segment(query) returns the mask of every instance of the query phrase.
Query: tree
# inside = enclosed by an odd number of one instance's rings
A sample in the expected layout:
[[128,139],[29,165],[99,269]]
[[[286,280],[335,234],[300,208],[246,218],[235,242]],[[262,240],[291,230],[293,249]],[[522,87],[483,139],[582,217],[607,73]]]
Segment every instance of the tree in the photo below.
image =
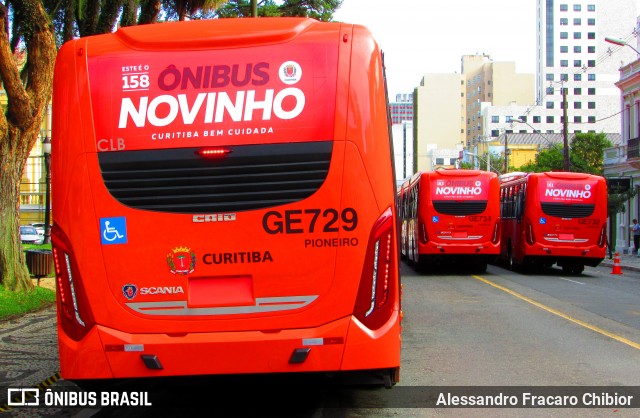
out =
[[279,16],[290,17],[294,16],[303,17],[308,17],[323,21],[331,21],[334,13],[342,4],[342,0],[286,0],[277,3],[273,0],[230,0],[222,7],[216,10],[215,14],[219,17],[247,17],[252,15],[252,4],[257,1],[257,14],[264,17],[273,16]]
[[[573,171],[599,175],[603,174],[603,167],[604,149],[612,146],[611,140],[609,141],[604,133],[576,133],[571,141],[569,154],[571,170]],[[557,145],[551,145],[547,148],[542,150],[537,154],[535,162],[528,163],[520,167],[520,171],[533,172],[558,171],[563,170],[563,151],[561,147]]]
[[572,164],[577,167],[579,171],[592,174],[602,175],[603,171],[604,149],[614,146],[604,133],[576,133],[571,142],[570,153]]
[[[6,108],[0,115],[0,159],[3,165],[0,174],[0,279],[6,288],[17,291],[30,290],[33,286],[27,270],[19,236],[19,197],[20,183],[28,155],[39,135],[41,123],[51,96],[54,65],[57,50],[53,26],[48,14],[40,0],[22,0],[11,3],[11,12],[5,3],[0,4],[0,20],[3,28],[12,28],[12,36],[5,30],[0,31],[0,77],[7,96]],[[24,47],[24,63],[21,67],[16,63],[15,54],[18,44]],[[13,18],[13,25],[9,24],[10,12]]]

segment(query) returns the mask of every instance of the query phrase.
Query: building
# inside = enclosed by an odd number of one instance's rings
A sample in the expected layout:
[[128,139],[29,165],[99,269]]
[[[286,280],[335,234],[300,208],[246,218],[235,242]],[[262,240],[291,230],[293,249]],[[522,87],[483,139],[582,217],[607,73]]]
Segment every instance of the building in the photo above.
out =
[[415,91],[416,101],[415,106],[414,133],[415,149],[419,151],[414,154],[415,164],[419,170],[428,170],[440,167],[454,167],[461,151],[464,147],[471,154],[484,155],[488,149],[488,143],[492,141],[483,111],[488,106],[503,106],[511,104],[518,104],[524,109],[535,104],[535,89],[534,74],[517,74],[514,62],[493,62],[488,55],[466,55],[461,58],[461,74],[425,74],[420,85]]
[[396,94],[396,101],[389,103],[390,115],[392,124],[400,124],[406,121],[413,122],[413,94]]
[[393,142],[396,182],[399,186],[404,179],[415,173],[413,162],[413,147],[414,143],[413,136],[413,123],[410,121],[404,121],[401,123],[392,124],[392,134]]
[[[632,219],[636,218],[640,219],[640,176],[640,58],[619,68],[619,80],[615,83],[619,90],[618,103],[618,111],[621,116],[615,118],[622,134],[621,144],[605,150],[604,163],[604,174],[610,181],[617,179],[628,181],[630,188],[635,189],[636,195],[626,202],[624,211],[611,216],[609,228],[610,234],[610,242],[614,244],[615,251],[626,253],[632,248],[633,242],[629,229]],[[622,47],[633,52],[633,48],[640,49],[640,41],[635,40],[630,48],[626,46]]]
[[482,113],[483,109],[489,106],[497,106],[524,105],[531,106],[535,105],[535,81],[533,74],[521,74],[516,72],[515,62],[493,62],[487,55],[464,55],[461,60],[462,73],[465,80],[464,94],[465,98],[463,111],[465,115],[465,144],[471,147],[487,137],[487,131]]
[[628,39],[635,31],[636,2],[632,0],[537,0],[537,14],[536,101],[539,106],[549,111],[546,117],[548,125],[547,131],[561,132],[563,119],[562,99],[562,88],[567,92],[567,114],[569,132],[603,132],[620,133],[619,119],[610,117],[619,111],[619,93],[614,84],[618,77],[618,69],[622,63],[628,63],[636,57],[631,49],[612,45],[605,42],[606,35]]
[[[436,169],[436,161],[434,155],[434,150],[438,150],[438,158],[444,158],[441,167],[452,167],[451,158],[458,159],[458,153],[465,141],[464,116],[464,77],[459,74],[424,74],[420,85],[415,89],[414,116],[414,160],[413,164],[417,172]],[[447,150],[448,157],[442,154]]]

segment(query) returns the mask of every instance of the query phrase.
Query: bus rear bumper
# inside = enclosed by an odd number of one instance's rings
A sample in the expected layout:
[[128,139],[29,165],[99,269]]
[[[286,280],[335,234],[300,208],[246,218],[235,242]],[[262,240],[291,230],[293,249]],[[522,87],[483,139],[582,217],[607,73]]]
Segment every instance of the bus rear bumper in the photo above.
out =
[[163,334],[130,334],[99,325],[89,332],[79,344],[62,334],[59,343],[61,375],[69,380],[231,374],[306,372],[329,372],[400,367],[399,314],[395,312],[389,323],[376,331],[368,330],[350,316],[315,328],[304,329],[205,333]]

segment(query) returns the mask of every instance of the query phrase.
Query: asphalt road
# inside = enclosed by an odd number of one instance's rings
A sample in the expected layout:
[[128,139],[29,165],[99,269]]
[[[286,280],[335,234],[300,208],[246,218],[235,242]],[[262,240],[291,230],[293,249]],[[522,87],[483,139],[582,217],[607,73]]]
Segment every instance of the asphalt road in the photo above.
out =
[[[638,416],[638,409],[607,407],[596,409],[452,409],[425,407],[431,399],[424,392],[436,387],[461,386],[485,387],[542,386],[640,386],[640,273],[627,272],[622,276],[610,275],[607,268],[587,268],[581,276],[564,276],[559,269],[542,274],[520,274],[491,265],[485,274],[477,275],[462,271],[419,275],[403,263],[403,343],[401,381],[393,390],[356,386],[336,386],[334,380],[308,378],[250,377],[183,380],[146,386],[145,390],[172,403],[176,410],[134,408],[106,409],[11,410],[9,416],[36,416],[45,414],[59,416],[147,416],[192,414],[200,417],[202,410],[190,407],[205,400],[209,405],[207,416],[305,416],[311,417],[500,416],[508,417],[554,416]],[[50,311],[0,326],[0,379],[24,382],[27,387],[56,372],[55,318]],[[54,386],[70,384],[60,380]]]

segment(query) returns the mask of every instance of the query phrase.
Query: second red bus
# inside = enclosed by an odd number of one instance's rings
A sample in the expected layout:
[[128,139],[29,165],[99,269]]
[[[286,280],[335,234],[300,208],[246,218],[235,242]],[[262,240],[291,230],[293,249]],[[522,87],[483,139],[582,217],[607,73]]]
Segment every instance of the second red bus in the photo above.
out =
[[495,259],[499,252],[499,177],[494,173],[476,170],[437,170],[417,173],[404,183],[398,194],[399,213],[402,220],[401,231],[401,253],[410,263],[414,263],[420,271],[428,267],[465,261],[464,265],[472,266],[475,271],[482,272],[486,270],[487,264]]

